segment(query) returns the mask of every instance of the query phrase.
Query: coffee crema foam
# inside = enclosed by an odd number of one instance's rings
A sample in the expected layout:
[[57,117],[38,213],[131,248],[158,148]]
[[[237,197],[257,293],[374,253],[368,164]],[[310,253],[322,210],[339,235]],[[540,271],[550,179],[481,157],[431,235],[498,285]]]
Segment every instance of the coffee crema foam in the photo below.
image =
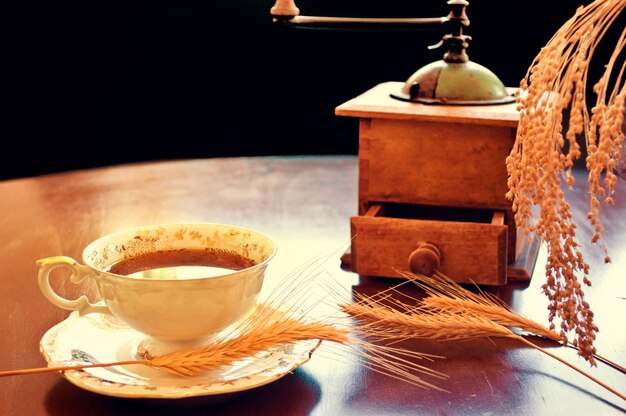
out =
[[144,253],[136,256],[123,259],[111,265],[106,271],[117,274],[144,279],[159,280],[182,280],[204,278],[224,275],[248,268],[258,263],[237,253],[221,249],[209,249],[191,249],[163,250]]

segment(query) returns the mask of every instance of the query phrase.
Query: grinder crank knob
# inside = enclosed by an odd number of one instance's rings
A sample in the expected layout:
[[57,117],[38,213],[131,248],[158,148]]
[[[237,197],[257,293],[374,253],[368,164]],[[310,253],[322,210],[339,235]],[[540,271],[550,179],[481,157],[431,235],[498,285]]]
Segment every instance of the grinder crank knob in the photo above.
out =
[[441,263],[441,253],[437,246],[432,243],[426,242],[420,242],[415,250],[409,255],[408,262],[409,270],[413,273],[428,276],[432,276],[435,270],[439,268]]

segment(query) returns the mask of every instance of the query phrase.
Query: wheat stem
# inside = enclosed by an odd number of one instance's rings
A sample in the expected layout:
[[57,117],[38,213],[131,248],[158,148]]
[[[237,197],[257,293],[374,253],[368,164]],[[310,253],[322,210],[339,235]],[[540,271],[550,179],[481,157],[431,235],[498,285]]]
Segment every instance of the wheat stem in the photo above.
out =
[[555,359],[576,371],[588,378],[609,391],[613,393],[622,399],[626,401],[626,396],[620,393],[595,377],[570,363],[545,349],[540,347],[529,341],[523,337],[519,336],[515,336],[516,339],[542,352]]
[[[613,368],[625,374],[626,374],[626,368],[623,366],[599,354],[595,353],[594,356],[595,358]],[[567,343],[567,347],[577,350],[579,349],[577,347]]]
[[128,360],[126,361],[122,361],[106,363],[97,363],[76,365],[58,366],[47,367],[16,370],[4,371],[0,371],[0,377],[31,374],[54,372],[60,372],[70,370],[79,370],[88,368],[107,367],[113,366],[134,364],[149,365],[149,360]]

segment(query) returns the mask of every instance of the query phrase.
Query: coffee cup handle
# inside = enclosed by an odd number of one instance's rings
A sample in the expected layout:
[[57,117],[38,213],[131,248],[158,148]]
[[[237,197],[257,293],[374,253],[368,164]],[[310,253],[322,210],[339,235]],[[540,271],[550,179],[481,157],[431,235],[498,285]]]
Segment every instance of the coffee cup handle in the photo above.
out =
[[82,295],[74,300],[67,299],[58,295],[50,285],[50,276],[53,271],[58,268],[65,268],[71,271],[70,279],[72,283],[78,284],[87,278],[93,277],[93,271],[86,266],[80,264],[70,257],[62,256],[57,256],[36,260],[39,267],[38,279],[39,287],[44,296],[53,304],[63,309],[70,310],[77,310],[81,316],[88,313],[111,313],[106,306],[90,303],[86,295]]

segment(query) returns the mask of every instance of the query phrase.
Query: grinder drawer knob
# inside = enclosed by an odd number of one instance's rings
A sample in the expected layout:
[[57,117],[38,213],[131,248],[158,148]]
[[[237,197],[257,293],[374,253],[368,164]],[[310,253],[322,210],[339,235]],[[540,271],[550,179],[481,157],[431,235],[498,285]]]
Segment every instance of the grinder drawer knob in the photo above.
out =
[[410,271],[415,274],[421,274],[427,276],[431,276],[435,270],[437,270],[440,266],[441,253],[437,246],[428,242],[420,242],[415,250],[409,255],[408,264]]

